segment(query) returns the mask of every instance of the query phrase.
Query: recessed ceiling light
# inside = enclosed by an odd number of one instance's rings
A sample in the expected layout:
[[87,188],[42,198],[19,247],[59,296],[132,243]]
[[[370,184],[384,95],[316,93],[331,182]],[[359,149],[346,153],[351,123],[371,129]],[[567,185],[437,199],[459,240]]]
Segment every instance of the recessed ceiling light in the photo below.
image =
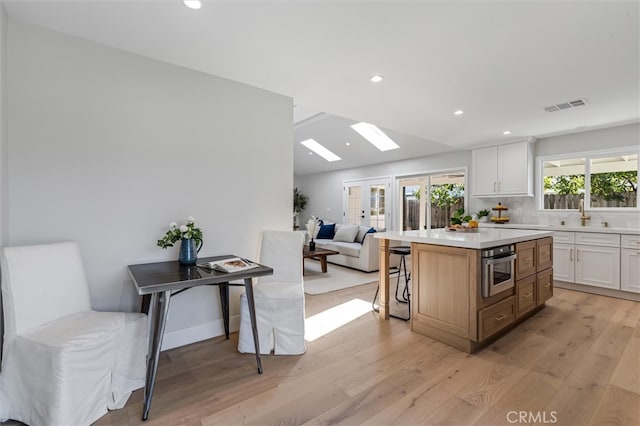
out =
[[304,146],[316,153],[326,160],[330,162],[341,160],[341,158],[316,141],[313,139],[309,139],[301,142],[300,143]]
[[511,131],[507,130],[505,131],[503,131],[503,135],[510,135],[511,133]]
[[346,146],[350,146],[350,143],[348,142],[345,143]]
[[376,83],[382,81],[384,77],[381,75],[374,75],[370,77],[370,81]]
[[200,9],[202,5],[201,1],[199,0],[183,0],[183,3],[188,7],[192,9]]
[[464,111],[462,110],[456,110],[454,113],[454,115],[463,115],[464,113]]
[[385,151],[399,148],[399,146],[381,130],[375,125],[363,122],[362,122],[351,125],[351,127],[369,142],[381,151]]

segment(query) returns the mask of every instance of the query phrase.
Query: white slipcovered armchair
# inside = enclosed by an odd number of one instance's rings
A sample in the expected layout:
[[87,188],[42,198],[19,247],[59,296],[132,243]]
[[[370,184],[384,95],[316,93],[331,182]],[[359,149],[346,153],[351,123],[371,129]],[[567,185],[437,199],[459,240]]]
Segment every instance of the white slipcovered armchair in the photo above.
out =
[[[259,262],[274,269],[273,275],[257,278],[254,284],[254,296],[258,334],[261,354],[268,354],[272,351],[277,355],[297,355],[306,352],[304,337],[305,330],[304,325],[305,319],[303,277],[303,248],[305,236],[302,232],[284,231],[262,231],[261,236]],[[240,298],[241,316],[238,350],[244,353],[255,353],[255,349],[246,294],[243,293]]]
[[145,314],[116,312],[98,312],[92,310],[89,291],[79,249],[76,243],[63,243],[3,248],[0,253],[1,282],[5,332],[0,380],[0,420],[13,419],[32,425],[87,425],[95,421],[110,409],[122,408],[133,390],[144,387],[147,332],[147,320]]

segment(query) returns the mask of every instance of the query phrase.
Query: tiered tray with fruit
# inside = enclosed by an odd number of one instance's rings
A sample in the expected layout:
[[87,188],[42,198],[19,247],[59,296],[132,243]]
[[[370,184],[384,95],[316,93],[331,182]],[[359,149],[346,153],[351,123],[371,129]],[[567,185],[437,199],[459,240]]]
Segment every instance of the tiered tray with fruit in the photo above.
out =
[[502,216],[502,212],[506,211],[509,209],[500,203],[497,203],[499,204],[491,209],[494,211],[498,211],[497,216],[493,216],[491,217],[491,221],[495,223],[505,223],[509,222],[510,218],[506,216]]

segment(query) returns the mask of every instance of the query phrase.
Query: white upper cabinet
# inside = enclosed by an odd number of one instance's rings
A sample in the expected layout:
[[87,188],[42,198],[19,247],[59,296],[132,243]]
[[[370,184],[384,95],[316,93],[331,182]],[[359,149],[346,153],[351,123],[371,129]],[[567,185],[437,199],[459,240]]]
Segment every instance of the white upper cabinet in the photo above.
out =
[[503,195],[514,196],[533,196],[533,143],[529,141],[515,143],[472,150],[472,196],[478,197]]

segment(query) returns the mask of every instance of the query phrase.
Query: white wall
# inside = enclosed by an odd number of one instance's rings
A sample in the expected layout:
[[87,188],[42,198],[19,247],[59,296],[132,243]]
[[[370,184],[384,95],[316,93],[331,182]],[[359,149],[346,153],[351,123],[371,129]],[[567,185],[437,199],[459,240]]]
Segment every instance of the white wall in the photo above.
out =
[[[311,215],[334,222],[342,223],[342,198],[344,181],[383,177],[391,177],[392,189],[391,198],[387,198],[387,206],[398,204],[389,202],[396,199],[396,177],[411,174],[417,174],[445,170],[468,168],[471,161],[470,151],[465,150],[446,153],[413,159],[387,163],[354,169],[325,173],[295,176],[295,184],[303,193],[309,197],[309,203],[301,215],[299,223],[303,225]],[[392,225],[388,229],[397,229],[397,222],[394,211],[392,219]]]
[[[7,181],[6,176],[7,170],[6,161],[7,137],[6,114],[7,116],[6,99],[6,66],[7,15],[3,4],[0,2],[0,246],[4,245],[4,239],[6,234],[7,226],[5,219],[7,207]],[[4,331],[2,302],[0,294],[0,361],[2,358],[2,352]]]
[[640,124],[632,124],[630,125],[620,126],[603,129],[545,138],[540,138],[535,145],[535,156],[542,156],[604,149],[609,148],[632,146],[640,146]]
[[[8,208],[6,244],[15,245],[73,240],[80,244],[90,285],[94,308],[135,310],[138,301],[126,269],[127,264],[177,259],[177,248],[164,251],[155,245],[171,221],[182,221],[191,214],[204,232],[204,246],[199,256],[229,253],[255,257],[259,230],[265,229],[291,229],[291,202],[293,166],[292,141],[292,99],[231,81],[134,55],[87,41],[9,20],[8,34]],[[217,287],[195,288],[172,299],[164,347],[221,334],[222,328]],[[238,291],[233,291],[232,315],[238,315]]]
[[8,228],[7,221],[3,219],[7,216],[7,127],[6,123],[7,119],[7,115],[6,78],[6,63],[7,41],[7,34],[8,20],[6,11],[3,4],[0,2],[0,245],[1,247],[4,243]]

